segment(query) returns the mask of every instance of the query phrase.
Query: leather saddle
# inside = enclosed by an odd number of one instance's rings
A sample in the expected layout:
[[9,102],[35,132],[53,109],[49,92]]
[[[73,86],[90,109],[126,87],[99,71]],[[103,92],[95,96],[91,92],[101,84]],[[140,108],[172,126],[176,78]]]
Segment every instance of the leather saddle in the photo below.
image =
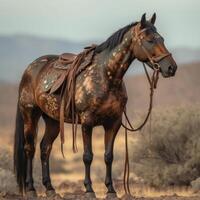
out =
[[72,64],[76,58],[77,56],[76,54],[70,53],[64,53],[59,56],[57,61],[55,62],[54,67],[56,68],[65,69],[68,64]]
[[69,64],[73,62],[77,56],[76,54],[70,53],[64,53],[59,56],[59,61],[65,64]]
[[[49,93],[51,94],[55,92],[63,83],[69,75],[70,73],[68,72],[72,71],[75,75],[76,76],[86,69],[87,66],[92,63],[93,58],[94,54],[94,50],[96,46],[97,45],[91,45],[93,46],[85,47],[83,52],[79,54],[68,53],[64,53],[60,55],[56,61],[54,61],[53,66],[53,68],[62,70],[63,71],[58,77],[53,80],[46,91],[50,91]],[[81,63],[76,66],[76,61],[80,60],[81,59]]]
[[[59,56],[58,58],[53,65],[54,68],[59,69],[66,69],[70,68],[70,67],[76,59],[79,54],[69,53],[64,53],[60,55]],[[79,69],[83,68],[90,64],[92,60],[94,53],[94,51],[93,51],[96,46],[97,45],[90,45],[92,46],[85,47],[84,50],[85,51],[87,52],[82,63],[81,62],[80,67]]]

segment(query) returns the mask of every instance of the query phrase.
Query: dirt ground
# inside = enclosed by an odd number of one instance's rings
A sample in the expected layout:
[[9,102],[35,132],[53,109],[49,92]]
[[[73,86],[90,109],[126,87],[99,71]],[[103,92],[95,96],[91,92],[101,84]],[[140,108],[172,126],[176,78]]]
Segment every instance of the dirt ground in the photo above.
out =
[[[196,193],[197,194],[193,194],[188,191],[181,191],[180,187],[176,192],[178,193],[171,194],[173,193],[173,188],[168,188],[168,191],[153,191],[149,189],[139,186],[138,189],[136,185],[136,190],[132,188],[132,196],[128,195],[124,195],[124,193],[122,187],[122,183],[121,181],[115,182],[115,187],[117,191],[118,197],[113,198],[113,197],[106,196],[106,192],[105,194],[103,190],[103,185],[99,183],[95,183],[94,188],[96,192],[96,198],[89,198],[84,192],[84,190],[82,186],[82,181],[74,182],[66,181],[61,183],[58,187],[56,187],[57,194],[53,195],[47,197],[44,192],[40,191],[38,192],[38,196],[37,198],[29,197],[21,197],[21,196],[11,192],[1,192],[0,195],[0,200],[71,200],[75,199],[80,200],[85,200],[89,199],[93,200],[97,199],[100,200],[107,199],[107,200],[111,199],[115,200],[119,199],[124,200],[200,200],[200,195]],[[141,192],[140,194],[138,193]]]
[[[44,197],[32,198],[21,198],[20,196],[9,194],[5,194],[7,195],[0,196],[0,199],[3,200],[21,200],[25,199],[38,200],[70,200],[74,199],[81,200],[87,200],[88,198],[83,195],[71,194],[65,194],[64,197],[62,197],[59,195],[58,195],[54,197],[48,198]],[[130,200],[199,200],[200,198],[200,197],[181,197],[174,195],[176,196],[170,196],[152,197],[153,198],[145,197],[132,197],[126,196],[119,198],[110,198],[109,199],[113,199]],[[92,198],[91,200],[95,199],[99,199],[100,200],[100,198]]]
[[74,191],[72,190],[69,192],[61,193],[47,197],[43,194],[39,195],[38,196],[37,198],[29,197],[22,197],[16,194],[8,193],[10,192],[4,193],[0,193],[0,199],[3,200],[70,200],[74,199],[81,200],[85,200],[89,199],[93,200],[98,199],[98,200],[109,199],[118,200],[116,199],[127,200],[200,200],[200,196],[197,195],[193,196],[186,196],[188,197],[180,196],[176,195],[178,194],[170,195],[164,195],[157,197],[141,197],[126,195],[119,196],[115,198],[110,197],[100,198],[99,199],[97,195],[97,198],[90,198],[85,195],[83,191],[81,191],[77,190],[78,186],[75,186]]

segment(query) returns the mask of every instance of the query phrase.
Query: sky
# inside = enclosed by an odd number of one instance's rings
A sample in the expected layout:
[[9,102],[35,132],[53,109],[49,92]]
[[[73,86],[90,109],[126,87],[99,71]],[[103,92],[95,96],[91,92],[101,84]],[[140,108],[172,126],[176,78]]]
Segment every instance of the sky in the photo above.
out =
[[132,22],[140,20],[143,13],[146,13],[148,18],[155,12],[157,13],[157,17],[156,26],[159,33],[164,37],[167,44],[171,47],[185,47],[200,48],[200,27],[199,23],[200,17],[200,0],[0,0],[0,35],[4,35],[25,34],[43,37],[71,40],[73,41],[98,40],[104,40],[115,31],[124,26]]

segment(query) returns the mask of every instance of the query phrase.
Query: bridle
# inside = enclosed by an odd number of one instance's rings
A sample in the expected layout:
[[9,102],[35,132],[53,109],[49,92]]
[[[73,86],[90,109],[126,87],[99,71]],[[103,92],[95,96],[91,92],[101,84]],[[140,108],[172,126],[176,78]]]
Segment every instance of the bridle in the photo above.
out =
[[[144,70],[150,86],[150,98],[148,112],[143,122],[139,127],[135,128],[134,128],[129,119],[126,112],[126,106],[124,111],[124,113],[123,111],[125,118],[125,125],[122,121],[121,125],[125,128],[125,158],[124,175],[123,180],[125,193],[131,195],[130,189],[129,186],[129,163],[128,144],[128,137],[127,132],[129,131],[134,132],[142,129],[145,125],[151,113],[153,105],[153,98],[154,90],[156,89],[158,80],[159,78],[159,72],[161,72],[161,68],[159,62],[165,58],[172,55],[168,52],[158,56],[152,56],[149,52],[146,47],[143,43],[144,36],[141,34],[144,32],[149,28],[145,28],[141,30],[140,29],[139,25],[136,25],[133,29],[133,35],[134,33],[133,42],[133,49],[135,44],[138,44],[146,55],[151,65],[149,66],[153,69],[153,73],[151,77],[150,76],[148,72],[144,62],[143,63]],[[127,126],[127,122],[129,126],[128,128]]]
[[148,72],[144,62],[143,61],[143,66],[149,83],[150,85],[150,100],[148,112],[143,122],[139,127],[135,128],[134,129],[130,122],[126,113],[126,109],[124,110],[124,114],[130,128],[126,127],[122,122],[122,125],[125,129],[134,132],[132,131],[136,131],[141,130],[146,123],[148,119],[151,112],[152,108],[153,99],[154,89],[156,89],[158,80],[159,78],[159,72],[161,72],[161,68],[159,64],[160,61],[169,56],[171,56],[171,53],[168,52],[158,56],[151,56],[151,55],[145,46],[142,41],[144,38],[145,37],[141,34],[150,28],[143,28],[141,31],[139,25],[137,25],[133,28],[133,32],[132,34],[134,35],[133,40],[133,47],[131,48],[134,48],[134,45],[139,44],[139,45],[147,56],[148,60],[151,64],[151,66],[149,66],[153,69],[153,73],[151,77],[150,76]]
[[140,31],[140,27],[141,26],[137,25],[133,28],[133,36],[134,34],[133,40],[133,44],[134,44],[138,43],[139,45],[142,49],[146,55],[148,59],[151,64],[151,66],[150,66],[153,70],[157,70],[161,71],[161,68],[159,64],[160,61],[169,56],[171,56],[171,53],[167,52],[168,53],[164,53],[158,56],[152,56],[147,49],[143,43],[144,36],[141,34],[151,28],[144,28],[141,30]]

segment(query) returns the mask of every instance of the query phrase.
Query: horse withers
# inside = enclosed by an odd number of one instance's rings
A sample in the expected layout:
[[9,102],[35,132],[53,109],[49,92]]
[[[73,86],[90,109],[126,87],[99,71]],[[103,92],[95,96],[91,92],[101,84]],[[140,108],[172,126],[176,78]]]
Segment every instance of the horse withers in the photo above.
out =
[[[116,193],[113,186],[112,177],[113,148],[116,135],[122,123],[122,117],[127,101],[127,95],[124,83],[123,78],[127,70],[134,59],[147,63],[149,67],[160,72],[165,77],[170,77],[175,75],[177,66],[172,56],[164,45],[164,38],[158,33],[154,24],[156,19],[155,13],[150,20],[146,20],[145,13],[139,22],[133,23],[124,27],[116,32],[101,44],[95,47],[91,63],[79,74],[75,78],[74,98],[72,98],[74,107],[74,112],[77,117],[77,123],[81,125],[84,149],[83,156],[83,160],[85,167],[85,176],[84,183],[87,195],[94,196],[90,174],[90,167],[93,159],[92,144],[92,131],[94,126],[102,125],[105,131],[105,149],[104,158],[106,166],[106,171],[105,184],[108,190],[108,195]],[[40,144],[41,153],[42,175],[42,181],[46,189],[48,195],[54,193],[54,189],[51,183],[49,167],[49,158],[53,143],[60,131],[60,123],[61,99],[62,87],[53,93],[48,92],[54,81],[58,79],[65,70],[54,67],[59,57],[55,55],[40,57],[32,63],[31,63],[24,73],[19,88],[19,94],[17,108],[14,155],[14,165],[17,182],[22,193],[25,192],[32,195],[36,195],[33,178],[32,169],[32,164],[35,151],[38,120],[42,117],[44,119],[46,127],[44,135]],[[68,123],[72,122],[73,115],[70,112],[64,113],[64,121]],[[64,93],[64,98],[68,98],[67,93]]]

